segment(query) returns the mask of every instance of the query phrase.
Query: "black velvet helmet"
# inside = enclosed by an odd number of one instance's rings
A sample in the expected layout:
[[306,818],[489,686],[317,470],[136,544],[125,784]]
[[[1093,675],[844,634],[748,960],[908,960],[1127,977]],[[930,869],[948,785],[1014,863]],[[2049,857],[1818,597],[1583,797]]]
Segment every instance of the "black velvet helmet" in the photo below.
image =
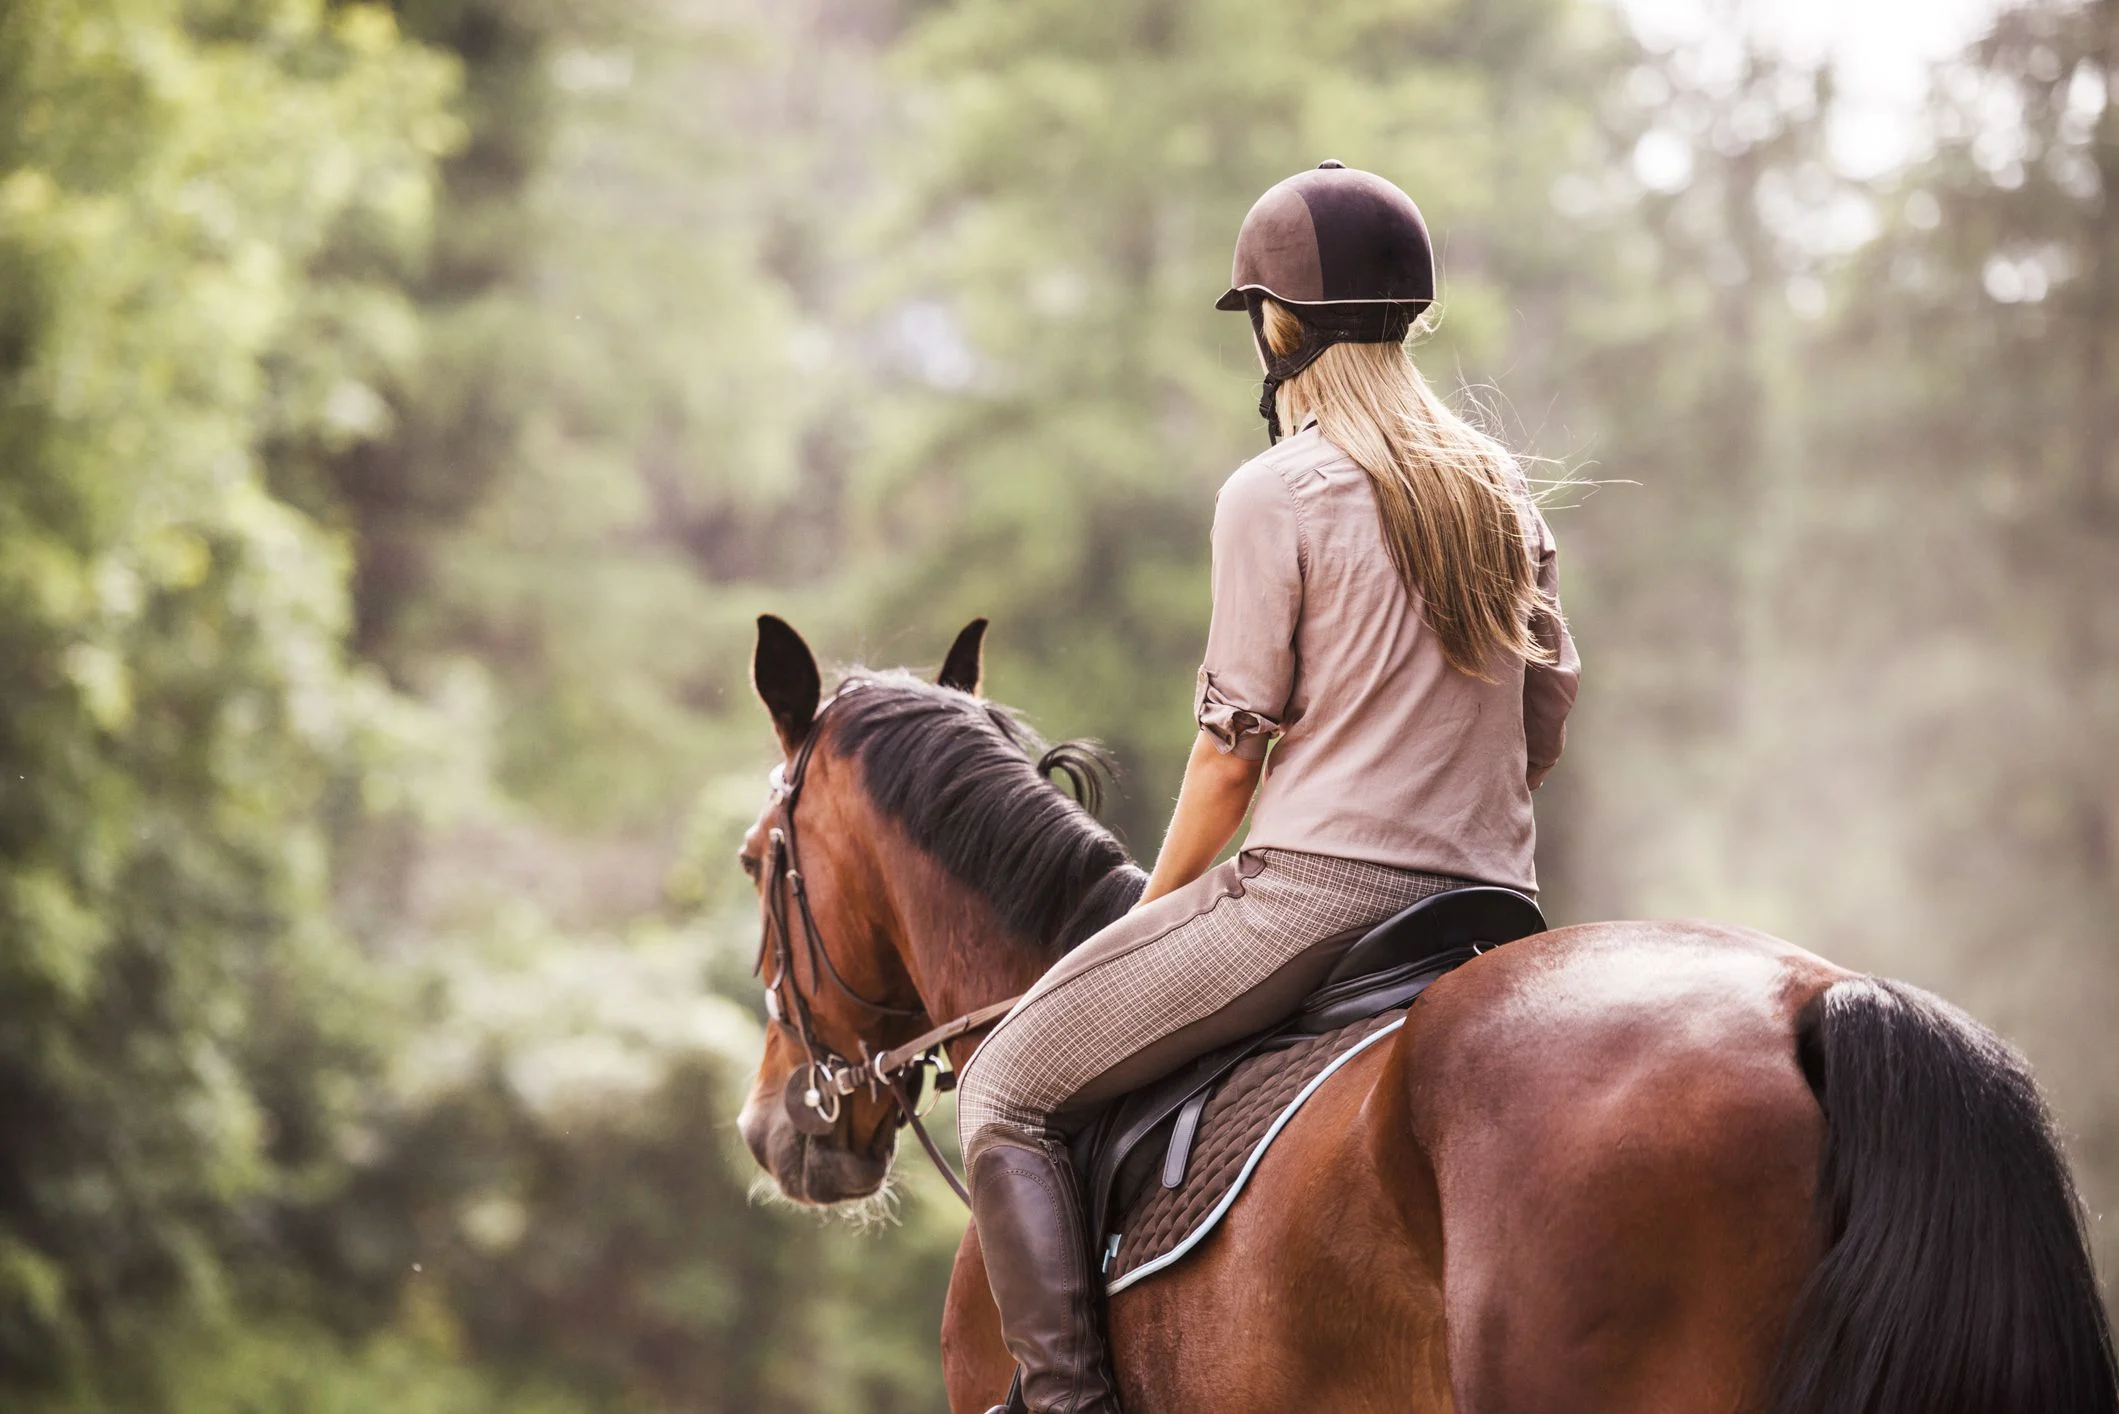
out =
[[[1435,297],[1436,279],[1431,241],[1419,209],[1404,192],[1385,178],[1329,160],[1275,185],[1255,203],[1242,224],[1236,245],[1230,287],[1216,303],[1222,310],[1248,309],[1267,371],[1260,408],[1273,440],[1279,436],[1276,390],[1335,342],[1399,342]],[[1263,334],[1262,300],[1269,296],[1289,308],[1304,325],[1304,342],[1285,358],[1272,354]]]

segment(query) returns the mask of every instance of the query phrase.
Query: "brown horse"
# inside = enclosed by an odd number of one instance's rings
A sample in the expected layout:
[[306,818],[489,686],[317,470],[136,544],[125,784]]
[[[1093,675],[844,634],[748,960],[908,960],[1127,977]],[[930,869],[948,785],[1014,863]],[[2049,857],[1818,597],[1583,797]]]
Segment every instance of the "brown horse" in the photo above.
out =
[[[1859,976],[1763,933],[1690,922],[1597,924],[1559,929],[1489,953],[1428,990],[1393,1044],[1364,1052],[1301,1110],[1224,1223],[1190,1258],[1110,1301],[1112,1351],[1129,1411],[1773,1411],[1777,1414],[2113,1414],[2114,1354],[2070,1176],[2023,1061],[1964,1014],[1904,984]],[[1067,948],[1131,906],[1142,880],[1113,838],[1046,777],[1054,767],[1085,780],[1079,748],[1044,753],[1011,715],[976,698],[980,623],[961,636],[936,687],[901,673],[852,677],[822,711],[815,659],[791,628],[762,619],[753,677],[789,758],[741,856],[760,886],[774,1022],[740,1127],[754,1155],[791,1198],[821,1205],[871,1194],[885,1181],[902,1115],[887,1086],[827,1083],[876,1051],[1020,993]],[[941,1342],[952,1411],[974,1414],[1001,1396],[1010,1375],[974,1232],[965,1234],[948,1297]],[[960,1064],[976,1037],[950,1042]]]

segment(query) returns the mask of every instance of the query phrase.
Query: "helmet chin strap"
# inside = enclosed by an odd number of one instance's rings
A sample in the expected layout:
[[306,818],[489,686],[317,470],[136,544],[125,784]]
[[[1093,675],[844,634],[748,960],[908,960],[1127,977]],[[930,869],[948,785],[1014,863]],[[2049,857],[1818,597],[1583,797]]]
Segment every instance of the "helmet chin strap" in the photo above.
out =
[[1265,334],[1263,312],[1264,295],[1256,291],[1246,291],[1246,299],[1257,348],[1265,365],[1265,373],[1258,410],[1267,425],[1269,444],[1277,444],[1283,430],[1278,414],[1277,395],[1280,387],[1304,370],[1336,340],[1323,336],[1306,321],[1302,322],[1303,340],[1290,355],[1281,356],[1273,352]]
[[1280,387],[1297,376],[1335,343],[1402,343],[1423,305],[1375,303],[1302,307],[1297,314],[1303,338],[1293,351],[1285,356],[1273,353],[1265,333],[1263,310],[1265,294],[1255,289],[1244,292],[1257,347],[1266,369],[1258,411],[1267,424],[1270,443],[1276,444],[1283,432],[1276,403]]

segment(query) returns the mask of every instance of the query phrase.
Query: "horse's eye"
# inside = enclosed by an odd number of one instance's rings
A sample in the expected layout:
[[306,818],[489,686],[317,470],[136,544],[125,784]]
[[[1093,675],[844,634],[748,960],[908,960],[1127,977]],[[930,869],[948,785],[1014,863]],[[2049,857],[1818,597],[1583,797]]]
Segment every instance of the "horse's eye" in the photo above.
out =
[[754,882],[759,879],[762,867],[762,861],[755,856],[746,853],[739,855],[739,861],[743,870]]

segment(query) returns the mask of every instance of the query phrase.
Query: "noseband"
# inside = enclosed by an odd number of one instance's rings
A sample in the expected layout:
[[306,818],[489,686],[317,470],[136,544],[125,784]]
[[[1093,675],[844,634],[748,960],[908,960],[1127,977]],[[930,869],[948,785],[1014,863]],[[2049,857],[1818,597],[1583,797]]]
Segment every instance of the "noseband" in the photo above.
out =
[[762,975],[769,955],[773,972],[763,980],[769,1018],[793,1033],[803,1050],[804,1062],[790,1073],[782,1102],[791,1122],[806,1135],[830,1133],[840,1117],[842,1099],[865,1087],[873,1098],[887,1093],[897,1105],[897,1125],[911,1127],[933,1164],[960,1198],[969,1203],[968,1193],[935,1144],[921,1120],[915,1080],[933,1084],[938,1091],[954,1088],[955,1078],[943,1050],[948,1042],[988,1027],[1005,1015],[1018,998],[1010,998],[973,1011],[917,1036],[902,1046],[871,1054],[864,1040],[859,1064],[845,1058],[818,1039],[809,1002],[795,982],[794,933],[787,911],[790,896],[799,919],[812,985],[821,973],[850,1002],[883,1018],[927,1017],[924,1007],[904,1007],[862,996],[840,974],[816,924],[800,865],[796,810],[824,718],[839,698],[819,711],[788,772],[776,767],[771,786],[783,820],[769,832],[771,850],[766,891],[769,928],[757,969]]

